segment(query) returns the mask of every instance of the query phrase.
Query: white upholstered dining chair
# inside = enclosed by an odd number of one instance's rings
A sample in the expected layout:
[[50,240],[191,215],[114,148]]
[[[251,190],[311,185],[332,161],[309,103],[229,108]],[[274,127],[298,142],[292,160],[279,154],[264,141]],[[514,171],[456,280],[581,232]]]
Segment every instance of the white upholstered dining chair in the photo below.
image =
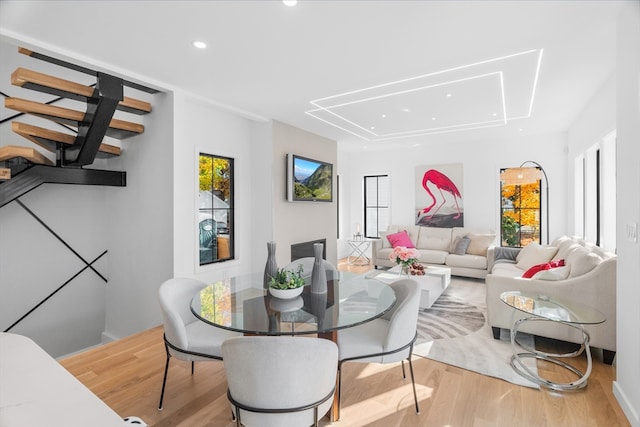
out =
[[159,301],[163,318],[166,361],[158,410],[162,410],[165,389],[170,358],[172,357],[191,362],[191,373],[194,374],[194,361],[209,361],[222,360],[221,344],[228,338],[240,336],[241,334],[208,325],[196,318],[190,309],[191,300],[206,284],[198,280],[187,278],[174,278],[166,281],[159,287]]
[[237,426],[256,427],[298,427],[318,426],[318,421],[331,407],[335,390],[338,359],[338,349],[335,343],[326,339],[307,337],[275,336],[246,336],[227,340],[221,345],[228,385],[228,397],[235,415]]
[[413,350],[413,346],[417,336],[417,325],[420,296],[420,286],[412,279],[401,279],[391,284],[396,296],[396,301],[393,307],[386,313],[382,317],[355,327],[343,329],[338,332],[339,361],[338,374],[338,396],[341,396],[341,384],[342,364],[348,361],[385,364],[401,361],[403,377],[406,378],[404,364],[404,359],[408,361],[410,370],[416,413],[420,413],[416,391],[414,373],[411,359]]

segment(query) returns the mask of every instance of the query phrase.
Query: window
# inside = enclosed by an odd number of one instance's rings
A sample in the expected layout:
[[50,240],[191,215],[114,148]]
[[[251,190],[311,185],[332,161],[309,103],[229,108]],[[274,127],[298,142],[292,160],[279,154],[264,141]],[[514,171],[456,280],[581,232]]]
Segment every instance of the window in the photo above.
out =
[[613,252],[616,250],[616,132],[614,131],[577,156],[574,161],[575,168],[574,183],[574,234]]
[[[518,184],[508,184],[501,182],[501,246],[512,247],[523,247],[533,241],[540,243],[541,229],[541,180],[534,183],[517,185]],[[503,168],[500,173],[504,172]]]
[[379,238],[379,232],[386,230],[389,224],[389,177],[386,175],[377,175],[373,176],[364,176],[365,214],[365,220],[364,235],[368,238]]
[[233,198],[234,176],[233,159],[224,157],[200,153],[199,158],[199,210],[198,215],[199,235],[199,263],[202,265],[234,259],[234,234],[233,221],[234,217]]

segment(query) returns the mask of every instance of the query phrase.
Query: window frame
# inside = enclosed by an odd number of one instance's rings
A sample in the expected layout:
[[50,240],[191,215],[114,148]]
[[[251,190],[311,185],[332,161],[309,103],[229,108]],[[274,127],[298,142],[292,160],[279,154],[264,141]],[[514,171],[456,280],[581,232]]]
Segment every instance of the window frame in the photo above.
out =
[[[380,199],[379,195],[380,183],[380,178],[386,178],[387,182],[388,190],[387,202],[390,201],[390,178],[388,174],[375,174],[371,175],[367,175],[363,176],[363,192],[364,224],[364,237],[369,238],[376,239],[380,238],[380,232],[386,230],[381,230],[379,221],[381,209],[386,209],[389,216],[390,211],[390,202],[385,206],[379,204]],[[367,180],[375,177],[376,187],[376,204],[370,206],[368,205]],[[376,219],[375,230],[377,231],[377,235],[373,236],[369,234],[368,213],[370,209],[374,209],[376,214],[375,215]]]
[[[500,247],[508,247],[521,248],[532,242],[542,243],[543,226],[542,219],[542,179],[538,179],[537,183],[527,184],[513,184],[505,185],[500,179],[500,191],[499,195],[500,211]],[[522,207],[522,188],[528,186],[532,186],[538,194],[537,206],[526,207]],[[530,237],[523,237],[522,215],[524,211],[533,211],[536,218]],[[516,202],[512,207],[508,207],[506,201],[504,196],[505,190],[509,186],[515,187],[513,196],[519,199],[516,208]],[[519,220],[513,220],[517,229],[510,231],[509,235],[505,236],[505,229],[514,225],[505,223],[506,218],[513,218],[509,215],[504,214],[508,211],[513,211]],[[511,233],[518,240],[511,243]],[[504,171],[509,168],[500,168],[500,176]],[[506,199],[512,199],[511,196]]]
[[[196,178],[197,203],[196,208],[197,212],[196,219],[196,245],[197,249],[196,264],[199,267],[204,267],[223,262],[236,260],[235,252],[235,159],[232,157],[200,151],[198,151]],[[207,157],[212,159],[212,174],[215,159],[220,159],[228,162],[228,196],[225,200],[215,196],[216,189],[211,188],[211,207],[202,207],[201,193],[208,191],[206,190],[201,190],[201,161],[202,157]],[[211,259],[203,261],[203,256],[202,251],[207,248],[201,247],[201,226],[203,214],[210,212],[211,221],[217,228],[218,224],[224,224],[224,222],[215,220],[216,213],[222,211],[227,211],[223,214],[226,219],[226,232],[220,233],[216,233],[216,243],[212,246],[215,246],[216,254]],[[228,257],[222,258],[218,258],[218,236],[223,235],[228,236]],[[221,208],[214,206],[216,197],[229,206]],[[213,187],[213,178],[211,184]]]

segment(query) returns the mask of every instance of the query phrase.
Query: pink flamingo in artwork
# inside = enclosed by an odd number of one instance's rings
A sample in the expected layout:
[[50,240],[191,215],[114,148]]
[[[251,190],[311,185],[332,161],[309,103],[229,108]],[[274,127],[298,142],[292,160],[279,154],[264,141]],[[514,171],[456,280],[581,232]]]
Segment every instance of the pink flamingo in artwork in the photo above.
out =
[[436,204],[436,198],[430,190],[427,184],[430,182],[439,190],[442,197],[442,203],[437,208],[427,219],[431,219],[442,207],[446,201],[445,197],[442,191],[445,191],[452,194],[457,208],[457,215],[452,218],[455,219],[459,219],[461,215],[461,211],[456,198],[462,198],[462,197],[458,189],[451,179],[437,170],[431,169],[426,171],[423,177],[422,185],[423,187],[432,199],[432,204],[425,208],[420,212],[418,212],[418,216],[422,213],[429,213]]

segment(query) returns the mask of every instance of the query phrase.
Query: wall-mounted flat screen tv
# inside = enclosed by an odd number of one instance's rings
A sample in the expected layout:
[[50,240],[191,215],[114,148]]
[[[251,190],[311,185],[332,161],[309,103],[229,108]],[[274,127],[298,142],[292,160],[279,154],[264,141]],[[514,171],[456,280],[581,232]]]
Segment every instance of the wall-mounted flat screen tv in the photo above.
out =
[[333,202],[333,164],[293,154],[287,154],[287,201],[300,201]]

